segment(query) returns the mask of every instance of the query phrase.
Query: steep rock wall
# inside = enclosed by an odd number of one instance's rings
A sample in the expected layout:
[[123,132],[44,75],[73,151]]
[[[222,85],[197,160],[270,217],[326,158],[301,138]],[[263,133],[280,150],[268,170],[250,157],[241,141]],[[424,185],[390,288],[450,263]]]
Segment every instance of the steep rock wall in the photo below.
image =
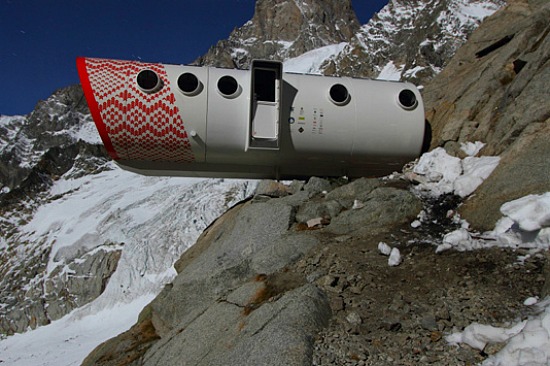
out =
[[459,49],[445,70],[425,87],[425,101],[427,118],[433,129],[432,147],[443,146],[451,153],[460,154],[460,143],[471,141],[483,141],[487,146],[480,152],[485,155],[501,155],[502,162],[493,174],[465,204],[461,211],[466,219],[477,224],[480,229],[490,230],[500,216],[499,207],[505,202],[533,193],[550,191],[550,144],[548,140],[548,128],[550,121],[550,105],[547,100],[550,81],[550,3],[543,0],[514,0],[506,7],[489,18],[473,33],[469,42]]

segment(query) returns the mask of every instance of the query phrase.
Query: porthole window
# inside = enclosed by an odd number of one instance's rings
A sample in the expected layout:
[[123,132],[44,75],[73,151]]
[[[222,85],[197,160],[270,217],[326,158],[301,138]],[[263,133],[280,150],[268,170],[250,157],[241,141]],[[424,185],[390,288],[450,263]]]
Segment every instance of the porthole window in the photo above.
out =
[[240,95],[241,88],[237,81],[234,77],[230,76],[223,76],[218,80],[217,87],[221,95],[227,98],[235,98]]
[[153,93],[159,91],[163,86],[162,80],[155,71],[148,69],[144,69],[138,73],[136,80],[139,88],[143,91],[147,93]]
[[408,89],[405,89],[400,92],[398,97],[399,103],[401,107],[407,110],[412,110],[416,108],[418,104],[418,101],[413,91]]
[[340,84],[335,84],[330,88],[329,93],[330,100],[335,104],[339,106],[342,106],[348,104],[351,98],[349,93],[347,89],[344,85]]
[[199,94],[203,90],[203,85],[197,77],[197,76],[191,73],[183,73],[178,77],[177,82],[178,87],[183,94],[189,96],[194,96]]

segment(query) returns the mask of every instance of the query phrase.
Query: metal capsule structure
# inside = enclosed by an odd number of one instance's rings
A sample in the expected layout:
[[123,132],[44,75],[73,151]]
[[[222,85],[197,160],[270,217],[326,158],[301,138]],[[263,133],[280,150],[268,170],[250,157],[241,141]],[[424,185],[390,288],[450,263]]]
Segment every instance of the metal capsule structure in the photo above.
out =
[[282,62],[254,60],[250,70],[161,64],[90,58],[77,58],[77,67],[86,99],[103,143],[111,156],[122,168],[141,174],[198,177],[258,178],[287,179],[315,176],[347,176],[351,178],[366,176],[383,176],[399,169],[421,153],[425,132],[424,106],[417,87],[409,83],[342,77],[333,77],[283,72]]

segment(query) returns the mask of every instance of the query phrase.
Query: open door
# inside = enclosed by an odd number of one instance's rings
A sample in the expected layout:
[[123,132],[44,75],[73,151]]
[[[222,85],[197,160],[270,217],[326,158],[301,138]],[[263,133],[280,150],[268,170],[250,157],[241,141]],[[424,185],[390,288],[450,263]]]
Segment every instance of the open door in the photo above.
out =
[[254,149],[279,149],[280,117],[281,113],[280,104],[281,96],[282,66],[282,62],[254,60],[252,63],[251,74],[251,106],[248,147]]

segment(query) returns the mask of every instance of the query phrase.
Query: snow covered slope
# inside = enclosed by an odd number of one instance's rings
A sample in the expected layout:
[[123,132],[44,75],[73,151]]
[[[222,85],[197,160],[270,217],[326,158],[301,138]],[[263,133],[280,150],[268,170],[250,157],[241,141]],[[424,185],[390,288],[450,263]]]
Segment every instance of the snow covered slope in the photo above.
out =
[[[196,239],[202,230],[229,207],[248,195],[253,186],[246,181],[145,177],[121,170],[112,163],[106,163],[99,174],[71,176],[75,171],[70,171],[56,181],[47,193],[40,198],[43,203],[27,218],[28,222],[20,225],[21,212],[6,212],[3,217],[4,224],[11,224],[18,227],[11,235],[0,239],[0,249],[5,260],[3,267],[4,278],[26,282],[24,287],[16,291],[2,292],[2,311],[7,317],[2,320],[3,329],[24,330],[26,323],[16,318],[26,317],[31,319],[29,326],[47,323],[86,303],[91,298],[79,298],[78,294],[89,292],[87,287],[94,277],[101,282],[99,292],[101,296],[92,304],[95,310],[131,301],[146,294],[160,292],[161,284],[170,281],[174,274],[172,264]],[[114,268],[102,274],[100,263],[109,252],[116,252]],[[98,263],[86,265],[88,274],[79,272],[87,261]],[[11,282],[3,280],[2,285],[6,290]],[[35,304],[39,298],[44,304],[43,308]]]
[[107,159],[94,124],[83,101],[82,90],[77,86],[71,86],[57,92],[45,101],[40,102],[30,115],[0,118],[0,182],[2,187],[0,198],[0,334],[13,334],[47,324],[97,299],[93,308],[100,309],[160,291],[162,285],[173,277],[171,266],[184,250],[192,244],[202,230],[232,204],[246,197],[255,184],[244,181],[157,178],[140,176],[123,171]]
[[[106,158],[98,134],[85,105],[81,104],[83,94],[77,85],[59,91],[38,105],[30,116],[0,117],[0,160],[2,167],[0,206],[0,333],[4,335],[25,332],[8,338],[0,348],[0,361],[21,365],[58,364],[61,358],[68,364],[78,364],[89,351],[102,341],[119,333],[134,323],[139,312],[175,275],[173,264],[207,226],[231,206],[251,194],[257,182],[239,180],[144,177],[124,171]],[[25,352],[30,348],[24,339],[49,346],[36,354]],[[88,331],[82,335],[82,326]]]
[[[39,258],[47,259],[34,278],[29,278],[24,290],[3,296],[1,310],[4,314],[13,315],[12,308],[28,303],[29,315],[33,314],[31,304],[38,297],[48,305],[43,309],[46,313],[61,301],[66,307],[72,302],[76,308],[80,304],[77,299],[66,297],[48,289],[56,289],[61,286],[73,294],[78,293],[75,282],[79,276],[98,277],[98,273],[77,273],[74,266],[84,262],[95,254],[116,251],[120,253],[116,269],[106,281],[104,291],[94,301],[73,311],[69,316],[32,332],[8,338],[0,347],[0,359],[14,365],[67,365],[78,364],[99,343],[123,331],[136,321],[138,312],[176,275],[172,265],[189,246],[193,244],[203,229],[232,205],[249,195],[255,184],[237,180],[171,178],[144,177],[124,171],[107,162],[107,169],[98,174],[78,177],[61,177],[52,187],[49,193],[50,201],[39,207],[28,223],[24,225],[11,237],[2,239],[0,250],[4,253],[15,253],[7,258],[15,272]],[[43,349],[35,348],[32,354],[16,347],[29,341],[49,346]],[[14,216],[8,215],[2,219],[9,220]],[[10,277],[13,272],[7,271],[6,276]],[[65,343],[71,347],[59,348]],[[61,357],[65,363],[59,363]]]

